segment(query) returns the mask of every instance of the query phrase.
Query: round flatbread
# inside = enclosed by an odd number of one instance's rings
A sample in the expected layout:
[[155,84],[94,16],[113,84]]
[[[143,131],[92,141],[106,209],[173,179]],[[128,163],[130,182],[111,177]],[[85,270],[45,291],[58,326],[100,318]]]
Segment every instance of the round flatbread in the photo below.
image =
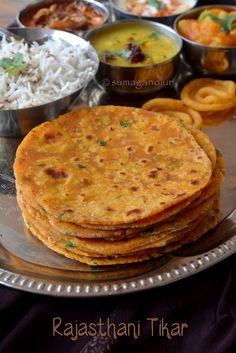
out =
[[60,220],[77,224],[115,225],[132,223],[153,216],[190,198],[204,188],[210,181],[213,168],[210,160],[206,153],[199,145],[191,133],[178,121],[162,114],[147,111],[140,109],[124,107],[105,106],[92,108],[83,108],[60,117],[51,122],[47,122],[32,130],[26,137],[18,148],[14,169],[17,184],[19,188],[32,195],[48,214]]

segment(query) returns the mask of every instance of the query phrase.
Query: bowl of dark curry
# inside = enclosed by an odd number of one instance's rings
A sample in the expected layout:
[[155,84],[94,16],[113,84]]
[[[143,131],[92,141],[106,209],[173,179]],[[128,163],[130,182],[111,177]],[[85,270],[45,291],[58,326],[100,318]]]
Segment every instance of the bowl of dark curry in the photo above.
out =
[[107,22],[109,18],[109,11],[104,5],[96,1],[84,0],[76,0],[72,1],[66,0],[48,0],[46,1],[42,1],[28,5],[18,13],[16,20],[20,27],[31,27],[48,28],[68,31],[81,35],[88,30],[90,30]]

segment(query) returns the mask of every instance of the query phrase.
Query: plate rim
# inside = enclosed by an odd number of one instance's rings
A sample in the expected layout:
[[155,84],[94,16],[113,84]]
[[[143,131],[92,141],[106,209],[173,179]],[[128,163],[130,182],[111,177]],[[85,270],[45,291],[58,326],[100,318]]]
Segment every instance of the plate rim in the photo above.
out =
[[171,261],[162,267],[171,266],[168,272],[161,267],[138,277],[133,277],[123,280],[110,280],[97,282],[85,281],[72,282],[70,281],[51,281],[45,278],[30,276],[10,271],[0,268],[0,284],[4,285],[11,288],[25,291],[30,293],[62,297],[82,297],[80,298],[102,297],[118,295],[139,292],[148,289],[162,287],[175,282],[189,277],[209,268],[236,253],[236,234],[232,237],[216,247],[206,252],[196,255],[188,257],[173,257]]

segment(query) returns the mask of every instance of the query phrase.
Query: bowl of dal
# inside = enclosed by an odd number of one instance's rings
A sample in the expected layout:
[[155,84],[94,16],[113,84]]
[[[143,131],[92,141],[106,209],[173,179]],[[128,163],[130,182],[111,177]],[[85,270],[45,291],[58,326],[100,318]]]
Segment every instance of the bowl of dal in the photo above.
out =
[[98,71],[96,76],[99,83],[105,88],[116,92],[123,95],[128,95],[149,94],[159,90],[165,86],[172,85],[178,67],[180,54],[182,47],[182,39],[172,29],[162,24],[143,20],[121,20],[115,22],[106,24],[88,32],[85,38],[90,41],[91,45],[95,48],[98,54],[100,62]]

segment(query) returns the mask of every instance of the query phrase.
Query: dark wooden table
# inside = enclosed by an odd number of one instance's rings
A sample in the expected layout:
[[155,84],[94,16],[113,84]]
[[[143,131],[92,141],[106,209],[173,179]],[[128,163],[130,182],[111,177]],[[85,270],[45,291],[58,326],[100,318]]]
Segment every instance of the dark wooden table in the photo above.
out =
[[1,1],[0,6],[0,26],[2,27],[6,27],[14,21],[19,10],[26,6],[26,5],[30,3],[30,1],[28,0],[7,0],[5,1]]

